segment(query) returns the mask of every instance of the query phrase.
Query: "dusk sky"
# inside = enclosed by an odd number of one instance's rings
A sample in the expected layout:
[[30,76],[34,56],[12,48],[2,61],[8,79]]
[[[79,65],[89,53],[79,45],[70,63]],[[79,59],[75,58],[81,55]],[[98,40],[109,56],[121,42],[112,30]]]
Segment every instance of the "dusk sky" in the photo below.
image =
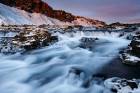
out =
[[83,16],[97,19],[108,22],[108,23],[113,22],[118,22],[116,21],[123,22],[140,22],[140,0],[46,0],[49,5],[50,5],[55,9],[61,9],[66,11],[69,12],[74,13],[72,14]]

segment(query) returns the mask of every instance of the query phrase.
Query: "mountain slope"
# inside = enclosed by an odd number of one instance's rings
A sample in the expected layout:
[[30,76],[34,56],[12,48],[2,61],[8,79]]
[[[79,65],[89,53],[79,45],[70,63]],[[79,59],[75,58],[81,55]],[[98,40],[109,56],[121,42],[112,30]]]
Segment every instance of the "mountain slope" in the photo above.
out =
[[[0,7],[1,7],[0,12],[0,17],[1,23],[7,23],[12,24],[10,23],[21,24],[33,24],[38,25],[42,24],[59,25],[67,25],[65,24],[71,25],[75,25],[92,26],[98,26],[96,27],[107,25],[104,22],[88,18],[73,15],[70,13],[68,13],[62,10],[55,10],[46,3],[40,0],[0,0]],[[3,3],[5,5],[2,5]]]
[[58,25],[65,25],[69,23],[59,21],[59,20],[51,18],[41,14],[37,13],[29,13],[23,10],[15,9],[17,8],[12,8],[8,6],[1,4],[0,5],[0,24],[18,24],[16,25],[23,24],[32,24],[39,25],[43,24]]
[[46,3],[40,0],[0,0],[0,3],[2,3],[8,6],[15,7],[19,9],[24,10],[31,13],[38,13],[43,14],[49,17],[61,20],[62,21],[72,22],[75,18],[75,16],[70,13],[68,13],[62,10],[55,10]]

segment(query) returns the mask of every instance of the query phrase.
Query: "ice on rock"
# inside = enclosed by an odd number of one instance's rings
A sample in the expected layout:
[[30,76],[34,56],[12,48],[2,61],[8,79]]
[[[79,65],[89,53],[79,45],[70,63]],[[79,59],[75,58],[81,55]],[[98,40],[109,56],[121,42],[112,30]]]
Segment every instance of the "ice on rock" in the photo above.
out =
[[137,93],[138,92],[139,93],[140,86],[138,85],[140,84],[139,80],[133,79],[131,80],[123,79],[116,77],[115,78],[111,78],[106,80],[104,83],[105,87],[112,91],[112,92],[119,93]]

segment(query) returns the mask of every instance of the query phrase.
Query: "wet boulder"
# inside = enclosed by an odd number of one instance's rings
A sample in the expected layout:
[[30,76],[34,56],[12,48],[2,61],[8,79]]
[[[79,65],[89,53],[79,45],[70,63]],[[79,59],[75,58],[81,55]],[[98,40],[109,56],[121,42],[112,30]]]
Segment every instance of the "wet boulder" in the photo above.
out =
[[136,56],[125,53],[124,53],[120,55],[120,57],[123,63],[129,65],[133,66],[137,66],[140,65],[140,58]]
[[93,48],[94,44],[96,41],[97,40],[99,39],[97,38],[86,37],[82,37],[84,38],[81,38],[80,42],[81,40],[81,43],[79,47],[87,49],[91,49],[90,50]]
[[83,39],[82,37],[80,41],[83,42],[94,42],[94,41],[99,39],[97,38],[87,37],[83,37]]
[[138,85],[136,81],[132,80],[128,80],[127,82],[128,86],[130,86],[132,90],[138,88]]

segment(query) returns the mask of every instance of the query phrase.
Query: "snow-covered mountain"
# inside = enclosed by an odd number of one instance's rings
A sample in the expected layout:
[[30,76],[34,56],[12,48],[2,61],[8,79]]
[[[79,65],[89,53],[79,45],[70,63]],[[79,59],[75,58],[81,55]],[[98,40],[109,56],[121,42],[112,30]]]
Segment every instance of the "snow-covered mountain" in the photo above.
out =
[[69,25],[71,24],[67,22],[63,22],[53,18],[51,18],[39,13],[29,13],[23,10],[22,10],[12,7],[7,6],[0,3],[0,24],[13,24],[20,25],[25,24],[29,24],[33,25],[32,24],[38,25],[45,24],[56,25],[60,24],[58,25]]
[[104,26],[105,24],[104,22],[96,20],[83,17],[73,15],[62,10],[55,10],[46,3],[40,0],[13,0],[15,1],[9,0],[1,0],[0,3],[0,24],[32,24],[39,25],[43,24],[58,25],[76,25],[91,26],[95,26],[99,27],[100,26]]

